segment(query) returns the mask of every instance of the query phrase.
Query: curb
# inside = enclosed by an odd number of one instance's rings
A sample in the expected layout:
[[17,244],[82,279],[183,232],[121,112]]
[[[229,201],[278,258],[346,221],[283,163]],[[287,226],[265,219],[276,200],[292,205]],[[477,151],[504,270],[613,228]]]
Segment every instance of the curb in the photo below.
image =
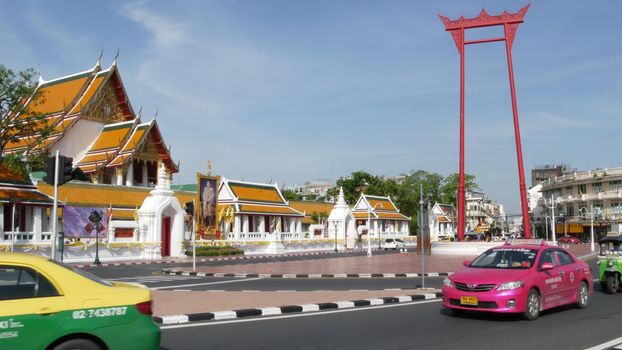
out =
[[[196,262],[227,261],[230,260],[242,260],[263,259],[267,258],[290,257],[337,254],[333,252],[313,252],[309,253],[299,253],[276,255],[259,255],[239,256],[212,258],[206,258],[196,259]],[[121,266],[138,265],[161,264],[190,263],[192,263],[192,260],[187,260],[164,260],[120,262],[114,263],[103,263],[98,265],[92,264],[75,264],[71,263],[70,265],[77,268],[100,267]]]
[[443,293],[437,292],[435,293],[421,294],[417,295],[374,298],[350,301],[341,301],[326,303],[295,305],[249,309],[231,310],[214,312],[174,315],[158,317],[153,317],[153,320],[160,325],[167,325],[180,324],[197,321],[224,320],[248,317],[271,316],[276,315],[296,313],[313,312],[328,310],[343,309],[357,307],[370,306],[428,300],[440,299]]
[[591,253],[590,253],[579,256],[577,258],[580,260],[586,261],[589,260],[596,258],[599,256],[599,253],[595,252]]
[[[419,273],[362,273],[364,274],[352,273],[324,274],[274,274],[252,273],[220,273],[198,272],[191,272],[179,270],[168,270],[162,269],[161,272],[168,275],[188,276],[209,277],[222,277],[245,278],[282,278],[286,279],[303,278],[407,278],[420,277],[423,275]],[[451,275],[454,272],[431,272],[423,274],[424,277],[438,277]]]

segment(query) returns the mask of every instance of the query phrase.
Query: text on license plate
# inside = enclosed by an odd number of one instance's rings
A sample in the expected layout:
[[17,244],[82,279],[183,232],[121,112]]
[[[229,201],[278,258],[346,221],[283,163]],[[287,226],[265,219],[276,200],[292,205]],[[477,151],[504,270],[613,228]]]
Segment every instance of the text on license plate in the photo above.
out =
[[461,296],[460,303],[463,305],[476,305],[478,304],[478,300],[477,297],[473,296]]

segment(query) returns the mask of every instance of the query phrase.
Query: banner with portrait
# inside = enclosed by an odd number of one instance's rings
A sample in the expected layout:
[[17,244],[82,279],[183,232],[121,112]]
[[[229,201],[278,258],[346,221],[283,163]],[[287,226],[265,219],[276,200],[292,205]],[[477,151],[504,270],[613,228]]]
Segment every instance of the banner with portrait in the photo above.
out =
[[95,238],[97,234],[101,238],[105,238],[107,233],[109,211],[107,208],[95,207],[63,206],[63,229],[65,237],[78,238]]
[[200,174],[197,174],[197,203],[195,211],[196,232],[201,235],[201,238],[206,238],[217,239],[216,235],[218,227],[217,205],[218,189],[220,178],[219,176],[208,176]]

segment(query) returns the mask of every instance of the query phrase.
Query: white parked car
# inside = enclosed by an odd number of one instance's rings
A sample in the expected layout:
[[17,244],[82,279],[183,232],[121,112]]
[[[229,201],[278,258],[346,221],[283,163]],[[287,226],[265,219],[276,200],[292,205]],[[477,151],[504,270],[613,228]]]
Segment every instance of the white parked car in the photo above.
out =
[[382,244],[382,248],[385,250],[392,249],[396,249],[394,250],[405,248],[405,244],[401,239],[397,239],[389,238],[390,239],[385,239],[385,240]]

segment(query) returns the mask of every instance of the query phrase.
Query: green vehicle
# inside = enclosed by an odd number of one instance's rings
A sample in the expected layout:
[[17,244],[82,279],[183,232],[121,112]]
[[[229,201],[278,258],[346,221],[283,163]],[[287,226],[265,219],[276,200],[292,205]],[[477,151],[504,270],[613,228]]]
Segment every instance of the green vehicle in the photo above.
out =
[[622,251],[619,249],[622,242],[622,235],[612,236],[608,235],[599,240],[600,250],[600,254],[598,263],[599,269],[599,278],[602,290],[614,295],[620,287],[622,275]]
[[150,292],[147,288],[120,282],[108,282],[80,270],[76,270],[41,256],[19,253],[0,253],[0,349],[21,350],[113,350],[121,349],[142,350],[155,350],[160,348],[160,330],[152,318],[152,300]]

